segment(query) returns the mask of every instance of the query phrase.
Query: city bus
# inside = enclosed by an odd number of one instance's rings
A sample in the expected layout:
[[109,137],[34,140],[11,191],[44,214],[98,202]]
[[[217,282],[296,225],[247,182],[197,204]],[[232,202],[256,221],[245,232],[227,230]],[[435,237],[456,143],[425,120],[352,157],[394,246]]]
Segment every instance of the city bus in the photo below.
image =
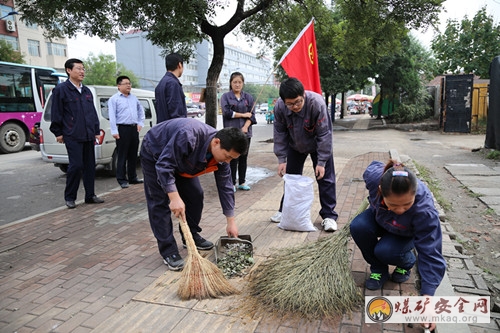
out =
[[0,153],[11,153],[18,152],[24,149],[25,143],[28,142],[31,129],[40,121],[45,103],[48,96],[51,91],[58,83],[63,81],[68,75],[58,72],[52,68],[5,62],[0,61]]

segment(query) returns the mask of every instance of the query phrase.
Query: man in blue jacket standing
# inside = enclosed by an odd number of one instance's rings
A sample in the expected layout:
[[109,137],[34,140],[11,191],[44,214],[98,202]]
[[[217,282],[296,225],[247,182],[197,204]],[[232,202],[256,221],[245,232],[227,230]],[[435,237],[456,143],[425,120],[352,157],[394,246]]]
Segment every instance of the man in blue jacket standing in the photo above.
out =
[[51,121],[50,130],[56,137],[57,143],[64,143],[67,150],[69,162],[67,173],[66,186],[64,194],[67,207],[71,209],[76,207],[75,203],[80,181],[83,175],[83,183],[85,190],[85,203],[101,203],[105,201],[95,196],[95,156],[94,145],[100,133],[99,122],[91,91],[82,84],[85,74],[85,69],[82,60],[72,58],[65,61],[65,69],[68,75],[68,80],[54,88],[52,94]]
[[176,53],[173,53],[166,56],[165,61],[167,72],[161,80],[155,90],[156,109],[157,117],[157,123],[167,120],[177,118],[187,118],[187,110],[184,91],[179,80],[183,73],[183,59],[181,55]]

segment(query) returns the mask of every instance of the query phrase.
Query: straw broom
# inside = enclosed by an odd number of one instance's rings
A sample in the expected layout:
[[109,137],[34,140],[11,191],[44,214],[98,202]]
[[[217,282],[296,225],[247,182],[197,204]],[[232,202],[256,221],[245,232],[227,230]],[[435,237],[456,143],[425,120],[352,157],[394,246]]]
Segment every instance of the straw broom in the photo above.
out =
[[195,298],[199,300],[209,298],[215,298],[240,293],[237,289],[231,285],[217,266],[199,254],[188,225],[184,218],[181,216],[180,224],[186,243],[188,254],[185,265],[183,269],[177,295],[183,300],[187,300]]
[[[279,250],[277,254],[267,261],[259,265],[249,276],[249,294],[257,302],[250,302],[257,306],[260,311],[282,316],[298,315],[303,318],[322,318],[344,313],[349,313],[362,302],[362,296],[359,289],[356,285],[351,273],[347,243],[350,238],[350,221],[340,230],[329,237],[323,237],[314,242],[310,242],[293,248]],[[355,215],[364,211],[368,206],[368,202],[365,198]]]

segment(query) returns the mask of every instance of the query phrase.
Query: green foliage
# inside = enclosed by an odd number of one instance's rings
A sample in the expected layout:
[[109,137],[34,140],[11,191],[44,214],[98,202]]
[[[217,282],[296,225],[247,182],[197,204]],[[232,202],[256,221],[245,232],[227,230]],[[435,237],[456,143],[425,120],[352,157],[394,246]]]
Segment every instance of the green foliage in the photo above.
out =
[[486,156],[487,159],[500,160],[500,151],[496,150],[491,150]]
[[279,89],[274,86],[268,85],[246,84],[245,83],[244,90],[244,91],[252,95],[256,101],[256,104],[267,103],[269,98],[275,98],[279,97]]
[[14,50],[11,45],[11,44],[4,40],[0,39],[0,61],[3,61],[17,63],[24,63],[24,59],[22,55],[19,51]]
[[336,2],[336,7],[343,19],[335,39],[334,55],[346,68],[357,68],[372,64],[382,57],[398,51],[401,46],[400,41],[408,32],[412,28],[419,29],[437,22],[443,0],[413,0],[409,1],[389,0],[347,0]]
[[413,35],[408,35],[400,40],[402,47],[400,51],[389,56],[384,57],[373,67],[377,75],[376,81],[381,87],[384,96],[388,96],[393,102],[398,101],[400,105],[392,114],[391,118],[394,122],[401,123],[411,122],[421,120],[428,117],[432,112],[431,108],[428,104],[429,95],[423,87],[423,82],[430,76],[434,63],[430,54],[419,42]]
[[420,27],[433,22],[444,0],[346,0],[339,3],[339,15],[326,8],[323,0],[238,0],[235,12],[227,17],[227,22],[220,26],[214,24],[216,13],[228,6],[228,0],[136,0],[121,2],[99,0],[93,1],[67,0],[17,0],[16,4],[25,22],[37,24],[47,32],[47,38],[61,36],[73,37],[78,32],[108,40],[117,39],[119,32],[133,28],[148,32],[147,37],[152,43],[161,47],[168,53],[175,51],[181,53],[188,59],[193,53],[193,44],[209,37],[214,45],[212,61],[207,73],[206,92],[206,123],[216,127],[217,118],[217,84],[224,60],[224,37],[243,23],[241,29],[249,38],[258,37],[276,52],[277,57],[282,54],[313,15],[317,21],[317,39],[324,54],[331,54],[346,69],[360,68],[396,48],[397,37],[406,32],[407,27]]
[[500,54],[500,24],[495,25],[493,16],[487,14],[486,5],[477,12],[471,21],[466,15],[460,23],[456,20],[448,20],[444,33],[438,33],[432,42],[431,47],[438,62],[438,66],[435,72],[436,75],[450,73],[458,74],[463,73],[472,73],[484,79],[489,78],[489,67],[493,58]]
[[432,108],[428,102],[431,97],[427,91],[421,85],[420,89],[414,99],[410,100],[403,97],[400,105],[396,108],[391,116],[391,121],[395,123],[409,123],[423,120],[429,118],[432,114]]
[[132,71],[128,70],[121,64],[117,64],[113,56],[101,54],[94,56],[91,52],[90,55],[87,59],[82,59],[85,65],[86,71],[84,84],[89,85],[101,85],[116,86],[116,78],[121,75],[125,75],[129,77],[133,87],[136,88],[140,88],[139,84],[139,80]]

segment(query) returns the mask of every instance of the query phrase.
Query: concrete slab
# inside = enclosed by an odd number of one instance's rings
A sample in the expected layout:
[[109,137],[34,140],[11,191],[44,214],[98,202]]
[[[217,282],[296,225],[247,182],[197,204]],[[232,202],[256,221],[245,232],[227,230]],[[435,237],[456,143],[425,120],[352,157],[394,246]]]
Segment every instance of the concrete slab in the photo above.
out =
[[482,196],[500,196],[500,188],[494,187],[483,187],[471,186],[467,186],[469,190],[477,194],[479,194]]
[[495,170],[482,164],[448,164],[444,167],[455,176],[460,175],[479,175],[483,176],[496,175],[500,175],[500,171]]
[[489,206],[496,206],[500,205],[500,195],[498,196],[484,196],[479,198],[482,202]]
[[495,184],[500,184],[500,176],[490,176],[484,177],[486,176],[470,175],[457,175],[453,174],[453,176],[457,179],[463,184],[469,188],[474,187],[491,188],[495,188],[500,190]]
[[[469,333],[471,332],[468,325],[461,324],[455,323],[437,323],[435,332],[440,333],[446,332],[461,333]],[[452,284],[447,274],[445,274],[441,283],[437,289],[434,296],[455,296],[455,292],[452,286]]]

